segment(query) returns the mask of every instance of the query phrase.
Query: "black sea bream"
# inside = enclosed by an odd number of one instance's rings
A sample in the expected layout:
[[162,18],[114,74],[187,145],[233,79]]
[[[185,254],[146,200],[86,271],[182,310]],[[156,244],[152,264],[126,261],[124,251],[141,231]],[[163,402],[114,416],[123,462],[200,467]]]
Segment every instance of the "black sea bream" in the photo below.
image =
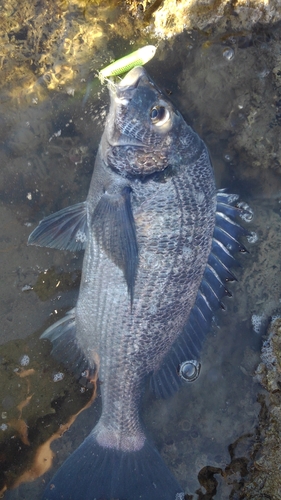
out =
[[28,243],[76,251],[85,247],[82,277],[78,301],[75,308],[42,335],[52,341],[54,355],[68,362],[79,375],[84,369],[97,370],[102,398],[102,413],[99,421],[87,438],[60,468],[45,491],[44,499],[89,500],[109,499],[130,500],[173,500],[183,498],[182,489],[167,468],[159,454],[147,438],[139,416],[140,402],[146,378],[150,375],[152,388],[157,396],[167,397],[175,392],[185,380],[194,380],[199,374],[201,345],[210,325],[213,313],[226,293],[225,282],[233,278],[229,268],[235,262],[232,253],[244,249],[238,240],[244,231],[234,220],[238,211],[233,205],[237,198],[222,191],[216,192],[213,169],[205,144],[189,126],[167,98],[157,87],[141,66],[131,70],[118,85],[110,84],[111,104],[96,160],[87,201],[63,210],[44,219],[30,236]]

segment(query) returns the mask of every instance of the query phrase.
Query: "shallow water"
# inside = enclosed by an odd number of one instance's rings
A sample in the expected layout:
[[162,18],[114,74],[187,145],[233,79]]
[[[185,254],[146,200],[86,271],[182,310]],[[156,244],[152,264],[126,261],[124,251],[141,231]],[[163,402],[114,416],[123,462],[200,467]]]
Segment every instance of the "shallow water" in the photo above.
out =
[[[9,17],[9,43],[3,56],[0,98],[2,111],[0,125],[1,149],[0,195],[1,225],[0,251],[2,256],[0,359],[1,381],[0,458],[2,466],[0,491],[4,484],[13,485],[34,460],[35,451],[90,400],[93,389],[80,384],[50,357],[50,347],[38,339],[43,330],[74,305],[77,296],[82,255],[26,246],[27,238],[33,228],[45,215],[85,199],[108,105],[108,91],[94,77],[94,72],[112,57],[117,58],[147,43],[156,43],[147,30],[141,39],[127,20],[126,26],[117,8],[91,6],[83,13],[80,4],[59,7],[51,4],[49,15],[43,8],[37,15],[39,25],[25,32],[16,29],[18,11]],[[239,498],[243,477],[252,460],[251,447],[255,441],[260,406],[256,394],[262,390],[253,379],[264,331],[269,317],[277,312],[280,305],[280,249],[281,158],[279,142],[281,88],[280,43],[278,26],[242,34],[186,32],[174,39],[159,41],[156,56],[146,67],[157,84],[166,91],[187,120],[206,142],[212,156],[218,189],[226,186],[254,209],[254,219],[246,226],[259,237],[255,243],[245,242],[250,254],[238,256],[241,266],[236,272],[239,281],[229,286],[234,297],[225,300],[226,310],[218,313],[217,324],[208,337],[202,357],[202,371],[198,380],[167,401],[155,401],[149,394],[144,401],[143,417],[147,427],[166,462],[192,499],[216,499]],[[74,450],[92,428],[99,414],[100,399],[81,414],[67,433],[53,443],[55,469]],[[38,499],[54,469],[35,480],[40,468],[38,464],[21,486],[4,494],[5,499]],[[51,15],[48,33],[40,32],[40,17]],[[128,36],[120,37],[120,28],[128,31]],[[21,14],[28,16],[28,7]]]

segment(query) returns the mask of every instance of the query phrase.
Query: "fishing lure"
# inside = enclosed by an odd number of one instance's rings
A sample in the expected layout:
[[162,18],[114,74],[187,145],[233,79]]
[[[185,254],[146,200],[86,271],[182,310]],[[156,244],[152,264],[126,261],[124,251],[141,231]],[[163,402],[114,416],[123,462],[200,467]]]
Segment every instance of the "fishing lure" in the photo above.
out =
[[119,59],[115,61],[106,67],[99,71],[98,76],[102,83],[103,83],[105,79],[111,76],[117,76],[121,74],[129,71],[136,66],[141,66],[145,64],[154,57],[156,51],[156,47],[152,45],[147,45],[135,51],[130,54]]

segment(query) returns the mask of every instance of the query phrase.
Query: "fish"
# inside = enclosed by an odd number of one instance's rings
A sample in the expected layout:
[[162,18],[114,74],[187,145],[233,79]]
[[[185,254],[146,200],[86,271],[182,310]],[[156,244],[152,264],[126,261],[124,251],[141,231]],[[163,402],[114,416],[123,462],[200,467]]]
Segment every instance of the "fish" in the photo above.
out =
[[148,45],[143,47],[142,47],[131,53],[115,61],[99,71],[98,74],[100,81],[101,79],[102,84],[106,78],[107,79],[112,76],[117,76],[121,74],[125,73],[137,66],[141,66],[145,64],[151,60],[154,56],[156,52],[156,47],[153,45]]
[[51,341],[53,355],[67,364],[79,378],[86,369],[98,377],[102,400],[102,409],[100,419],[84,442],[66,460],[45,489],[43,499],[94,500],[180,500],[184,498],[183,490],[146,434],[140,415],[142,397],[147,379],[156,397],[169,398],[183,385],[194,382],[200,374],[202,346],[216,310],[223,306],[223,298],[228,295],[227,282],[237,279],[231,269],[237,265],[236,253],[247,251],[240,240],[247,232],[239,223],[238,196],[216,189],[213,166],[205,143],[186,122],[181,114],[142,67],[132,68],[119,83],[109,84],[110,106],[95,162],[87,200],[63,209],[44,218],[29,236],[28,244],[73,251],[85,250],[77,305],[43,333],[42,338]]

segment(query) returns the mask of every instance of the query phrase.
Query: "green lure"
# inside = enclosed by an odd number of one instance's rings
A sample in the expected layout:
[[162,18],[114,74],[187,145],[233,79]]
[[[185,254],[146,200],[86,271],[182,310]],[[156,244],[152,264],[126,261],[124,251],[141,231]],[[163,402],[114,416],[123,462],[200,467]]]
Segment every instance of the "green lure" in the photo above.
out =
[[133,68],[137,66],[142,66],[154,57],[156,51],[156,47],[152,45],[147,45],[135,51],[130,54],[119,59],[115,61],[106,67],[99,71],[99,78],[103,84],[105,79],[111,76],[117,76],[121,74],[129,71]]

